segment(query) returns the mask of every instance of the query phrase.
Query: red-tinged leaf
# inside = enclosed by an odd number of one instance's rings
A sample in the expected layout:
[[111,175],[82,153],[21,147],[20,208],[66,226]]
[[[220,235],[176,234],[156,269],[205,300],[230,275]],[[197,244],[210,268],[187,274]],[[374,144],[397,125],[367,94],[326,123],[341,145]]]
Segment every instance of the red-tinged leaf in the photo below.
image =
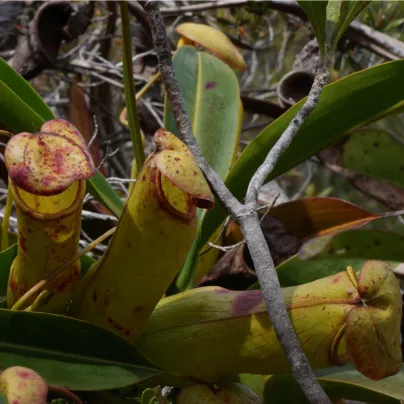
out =
[[[79,81],[75,79],[72,84],[70,91],[69,121],[75,126],[76,126],[88,145],[94,134],[92,121],[85,97],[84,89],[78,85]],[[95,165],[98,167],[100,165],[102,158],[98,141],[95,139],[92,143],[89,149]],[[100,171],[106,176],[105,168],[101,168]]]
[[374,220],[382,217],[382,215],[369,212],[360,207],[337,198],[325,197],[316,197],[312,198],[304,198],[278,205],[271,210],[270,215],[278,219],[285,227],[287,231],[294,235],[303,239],[310,238],[322,235],[335,233],[344,230],[360,227]]

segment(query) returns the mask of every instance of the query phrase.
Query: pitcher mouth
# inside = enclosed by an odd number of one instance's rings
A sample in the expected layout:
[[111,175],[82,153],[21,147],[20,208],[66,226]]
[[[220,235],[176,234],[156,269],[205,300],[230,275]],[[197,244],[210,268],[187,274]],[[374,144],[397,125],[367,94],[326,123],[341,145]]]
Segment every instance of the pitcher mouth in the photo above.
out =
[[85,195],[86,184],[86,180],[83,179],[75,181],[65,190],[58,194],[50,196],[40,196],[25,191],[12,183],[13,182],[9,179],[10,188],[15,202],[18,207],[27,214],[39,220],[47,221],[60,219],[70,215],[77,211],[80,208]]

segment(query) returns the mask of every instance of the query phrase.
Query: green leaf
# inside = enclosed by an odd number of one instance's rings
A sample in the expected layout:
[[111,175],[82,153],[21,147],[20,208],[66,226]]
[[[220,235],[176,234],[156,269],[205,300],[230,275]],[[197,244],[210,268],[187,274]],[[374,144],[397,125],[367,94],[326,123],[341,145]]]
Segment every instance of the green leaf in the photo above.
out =
[[305,243],[301,248],[298,255],[301,259],[343,259],[352,258],[372,260],[397,261],[404,262],[404,251],[403,246],[404,240],[404,236],[384,231],[376,230],[353,230],[340,233],[333,236],[325,236],[312,239]]
[[81,278],[85,275],[93,263],[95,263],[95,260],[89,256],[87,255],[83,255],[85,256],[80,257],[81,267]]
[[347,399],[376,403],[400,403],[404,398],[404,366],[398,374],[376,382],[364,376],[357,371],[352,364],[342,367],[337,367],[315,372],[321,383],[330,395],[337,397],[343,393],[343,397]]
[[13,311],[0,309],[0,362],[4,368],[17,365],[29,367],[38,372],[49,383],[75,390],[99,390],[121,388],[157,375],[162,372],[144,358],[134,346],[117,335],[95,325],[68,317],[41,313]]
[[[238,81],[236,76],[230,67],[217,58],[204,52],[199,52],[192,46],[182,46],[175,54],[173,61],[174,68],[182,93],[196,139],[202,153],[214,170],[224,179],[230,168],[237,150],[241,127],[242,111],[240,107],[240,98]],[[179,135],[172,112],[166,97],[165,104],[165,127],[174,134]]]
[[141,404],[150,404],[156,397],[156,393],[153,389],[149,388],[143,391],[141,398]]
[[325,37],[326,45],[327,43],[328,48],[331,48],[334,38],[337,32],[340,17],[341,5],[342,2],[338,0],[334,0],[328,2],[326,9]]
[[342,1],[332,0],[334,1],[329,1],[326,10],[326,20],[325,29],[326,43],[329,49],[334,50],[338,42],[349,25],[356,17],[360,12],[370,1]]
[[[54,116],[49,117],[48,114],[41,116],[32,109],[14,92],[5,84],[0,81],[0,121],[12,132],[17,133],[27,131],[33,132],[38,131],[45,122],[50,119],[54,119]],[[95,176],[87,181],[87,185],[90,193],[98,200],[102,203],[118,217],[119,217],[124,207],[124,202],[121,200],[102,174],[98,172]]]
[[[343,367],[337,367],[315,372],[321,385],[325,390],[329,397],[334,399],[341,398],[351,400],[358,400],[362,402],[390,404],[400,404],[404,397],[404,368],[396,375],[376,382],[362,375],[354,369],[353,365],[348,365]],[[309,403],[303,395],[297,383],[292,375],[289,374],[268,376],[264,384],[264,404],[276,404],[280,402],[286,402],[292,404],[300,404]]]
[[38,115],[42,117],[45,121],[53,119],[54,115],[48,106],[30,84],[6,62],[0,57],[0,81],[4,82],[10,89]]
[[345,1],[337,2],[341,4],[340,9],[338,24],[334,34],[334,38],[331,46],[335,48],[338,42],[350,24],[357,16],[362,10],[365,7],[371,2],[369,1],[353,0],[355,1]]
[[125,202],[121,200],[121,199],[114,190],[103,175],[98,171],[97,171],[96,175],[86,181],[88,192],[96,199],[105,205],[115,216],[119,217],[122,213],[125,206]]
[[295,286],[307,283],[344,271],[348,266],[352,266],[355,270],[359,270],[362,266],[365,260],[363,259],[346,258],[336,259],[324,259],[312,261],[305,260],[301,260],[297,254],[282,263],[276,268],[277,270],[278,277],[282,287]]
[[297,2],[302,8],[310,21],[316,36],[320,49],[323,54],[325,53],[325,31],[326,13],[326,9],[328,1],[322,1],[302,0]]
[[[290,146],[280,158],[273,172],[268,180],[275,178],[308,158],[319,151],[341,139],[346,133],[399,109],[404,105],[404,93],[401,89],[401,84],[404,80],[404,61],[395,61],[373,67],[348,76],[325,87],[324,91],[320,98],[319,104],[302,127]],[[236,197],[240,199],[244,197],[249,181],[256,170],[264,160],[268,152],[279,138],[297,112],[302,106],[305,100],[301,101],[272,123],[248,145],[233,166],[226,179],[225,183]],[[199,241],[199,249],[205,244],[227,215],[221,204],[217,203],[214,209],[208,212],[203,220],[201,237]]]
[[[293,256],[276,267],[278,278],[282,288],[285,287],[296,286],[311,282],[344,271],[348,266],[352,266],[355,270],[359,270],[366,260],[353,258],[330,259],[304,260],[300,259],[298,255]],[[260,284],[256,282],[248,288],[250,289],[260,289]]]
[[45,121],[7,86],[4,82],[0,81],[0,122],[5,125],[10,132],[16,133],[26,131],[33,131],[38,130]]
[[404,151],[404,147],[403,143],[397,140],[381,129],[362,129],[354,132],[344,146],[343,149],[342,163],[343,167],[351,169],[358,173],[384,181],[400,187],[404,187],[404,164],[403,159]]
[[134,161],[139,171],[145,160],[145,157],[137,107],[135,86],[133,74],[132,47],[132,41],[130,21],[128,6],[126,2],[119,3],[120,9],[121,21],[122,39],[121,37],[123,70],[124,90],[128,124],[134,152]]
[[[202,153],[214,170],[224,179],[232,164],[238,148],[243,112],[240,99],[238,80],[232,69],[217,58],[204,52],[198,52],[194,47],[184,46],[176,51],[173,62],[175,71],[198,145]],[[178,277],[177,286],[180,291],[193,286],[193,275],[198,259],[198,243],[197,238]],[[166,96],[165,103],[165,127],[174,134],[179,135],[172,112]],[[199,223],[198,236],[202,221],[203,211],[198,211]]]

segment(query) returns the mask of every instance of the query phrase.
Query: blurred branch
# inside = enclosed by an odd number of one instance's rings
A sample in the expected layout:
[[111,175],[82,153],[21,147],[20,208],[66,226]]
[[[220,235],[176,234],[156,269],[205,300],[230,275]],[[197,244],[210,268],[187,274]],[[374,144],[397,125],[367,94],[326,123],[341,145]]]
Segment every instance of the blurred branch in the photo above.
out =
[[[148,0],[145,4],[145,10],[152,32],[154,46],[158,57],[161,75],[181,140],[187,145],[217,197],[236,222],[240,225],[250,252],[261,287],[261,291],[277,337],[291,366],[293,372],[302,390],[311,403],[330,403],[329,399],[319,384],[306,358],[293,328],[284,303],[282,292],[267,243],[263,234],[255,207],[257,203],[256,199],[247,205],[242,205],[231,193],[214,170],[210,166],[200,152],[187,113],[180,88],[176,79],[172,63],[171,52],[166,31],[157,0]],[[291,129],[281,136],[281,141],[288,140],[297,130],[314,107],[327,77],[327,67],[325,63],[319,67],[317,79],[309,97],[300,114],[290,124]],[[260,179],[267,169],[265,164],[257,175],[258,181],[254,182],[255,187],[260,185]],[[276,159],[285,147],[280,147],[280,151],[274,156],[270,154],[272,160]]]
[[127,2],[129,11],[143,27],[147,32],[151,34],[151,32],[147,18],[146,14],[141,5],[136,1],[129,1]]
[[[387,59],[392,60],[404,58],[404,43],[384,33],[378,31],[368,26],[357,21],[353,21],[343,36],[355,43]],[[170,16],[177,15],[181,13],[187,13],[204,11],[214,9],[229,7],[240,7],[248,4],[247,0],[225,0],[221,1],[209,2],[172,8],[166,7],[162,8],[161,11],[164,16]],[[277,11],[293,15],[307,21],[307,16],[297,2],[293,0],[271,0],[264,3],[270,8]]]
[[404,58],[404,43],[382,32],[377,31],[370,27],[357,21],[353,21],[346,31],[346,36],[354,42],[355,42],[355,38],[361,38],[361,42],[360,45],[376,53],[376,49],[380,49],[384,52],[386,56],[379,54],[385,58],[389,53],[394,55],[397,59]]
[[[378,31],[364,24],[354,20],[343,35],[354,43],[363,47],[381,56],[391,60],[404,58],[404,43],[384,33]],[[296,1],[290,0],[273,0],[268,2],[270,8],[283,12],[294,15],[307,21],[307,17]]]
[[282,115],[287,110],[276,103],[242,95],[241,98],[243,105],[244,110],[252,113],[256,113],[270,117],[275,119]]
[[161,8],[161,13],[165,16],[176,16],[181,13],[185,13],[203,11],[220,8],[227,8],[235,6],[242,6],[247,4],[249,2],[246,0],[224,0],[222,1],[217,1],[207,2],[191,5],[182,6],[178,7],[165,7]]

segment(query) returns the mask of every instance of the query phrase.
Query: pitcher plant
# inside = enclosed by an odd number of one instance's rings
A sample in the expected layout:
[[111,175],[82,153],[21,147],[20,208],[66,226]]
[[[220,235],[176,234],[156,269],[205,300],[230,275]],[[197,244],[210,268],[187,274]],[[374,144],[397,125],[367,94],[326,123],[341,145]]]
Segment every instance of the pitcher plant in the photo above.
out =
[[[82,204],[85,193],[85,179],[95,175],[95,168],[84,139],[73,125],[63,119],[55,119],[44,124],[39,133],[19,133],[11,138],[5,150],[5,163],[9,174],[12,197],[15,202],[18,225],[18,253],[11,266],[8,284],[7,302],[9,309],[33,286],[48,276],[51,272],[65,264],[77,253],[80,233]],[[78,285],[80,278],[80,262],[77,261],[63,271],[55,282],[54,290],[46,290],[41,293],[41,311],[61,313],[65,311],[71,299],[73,287]]]

